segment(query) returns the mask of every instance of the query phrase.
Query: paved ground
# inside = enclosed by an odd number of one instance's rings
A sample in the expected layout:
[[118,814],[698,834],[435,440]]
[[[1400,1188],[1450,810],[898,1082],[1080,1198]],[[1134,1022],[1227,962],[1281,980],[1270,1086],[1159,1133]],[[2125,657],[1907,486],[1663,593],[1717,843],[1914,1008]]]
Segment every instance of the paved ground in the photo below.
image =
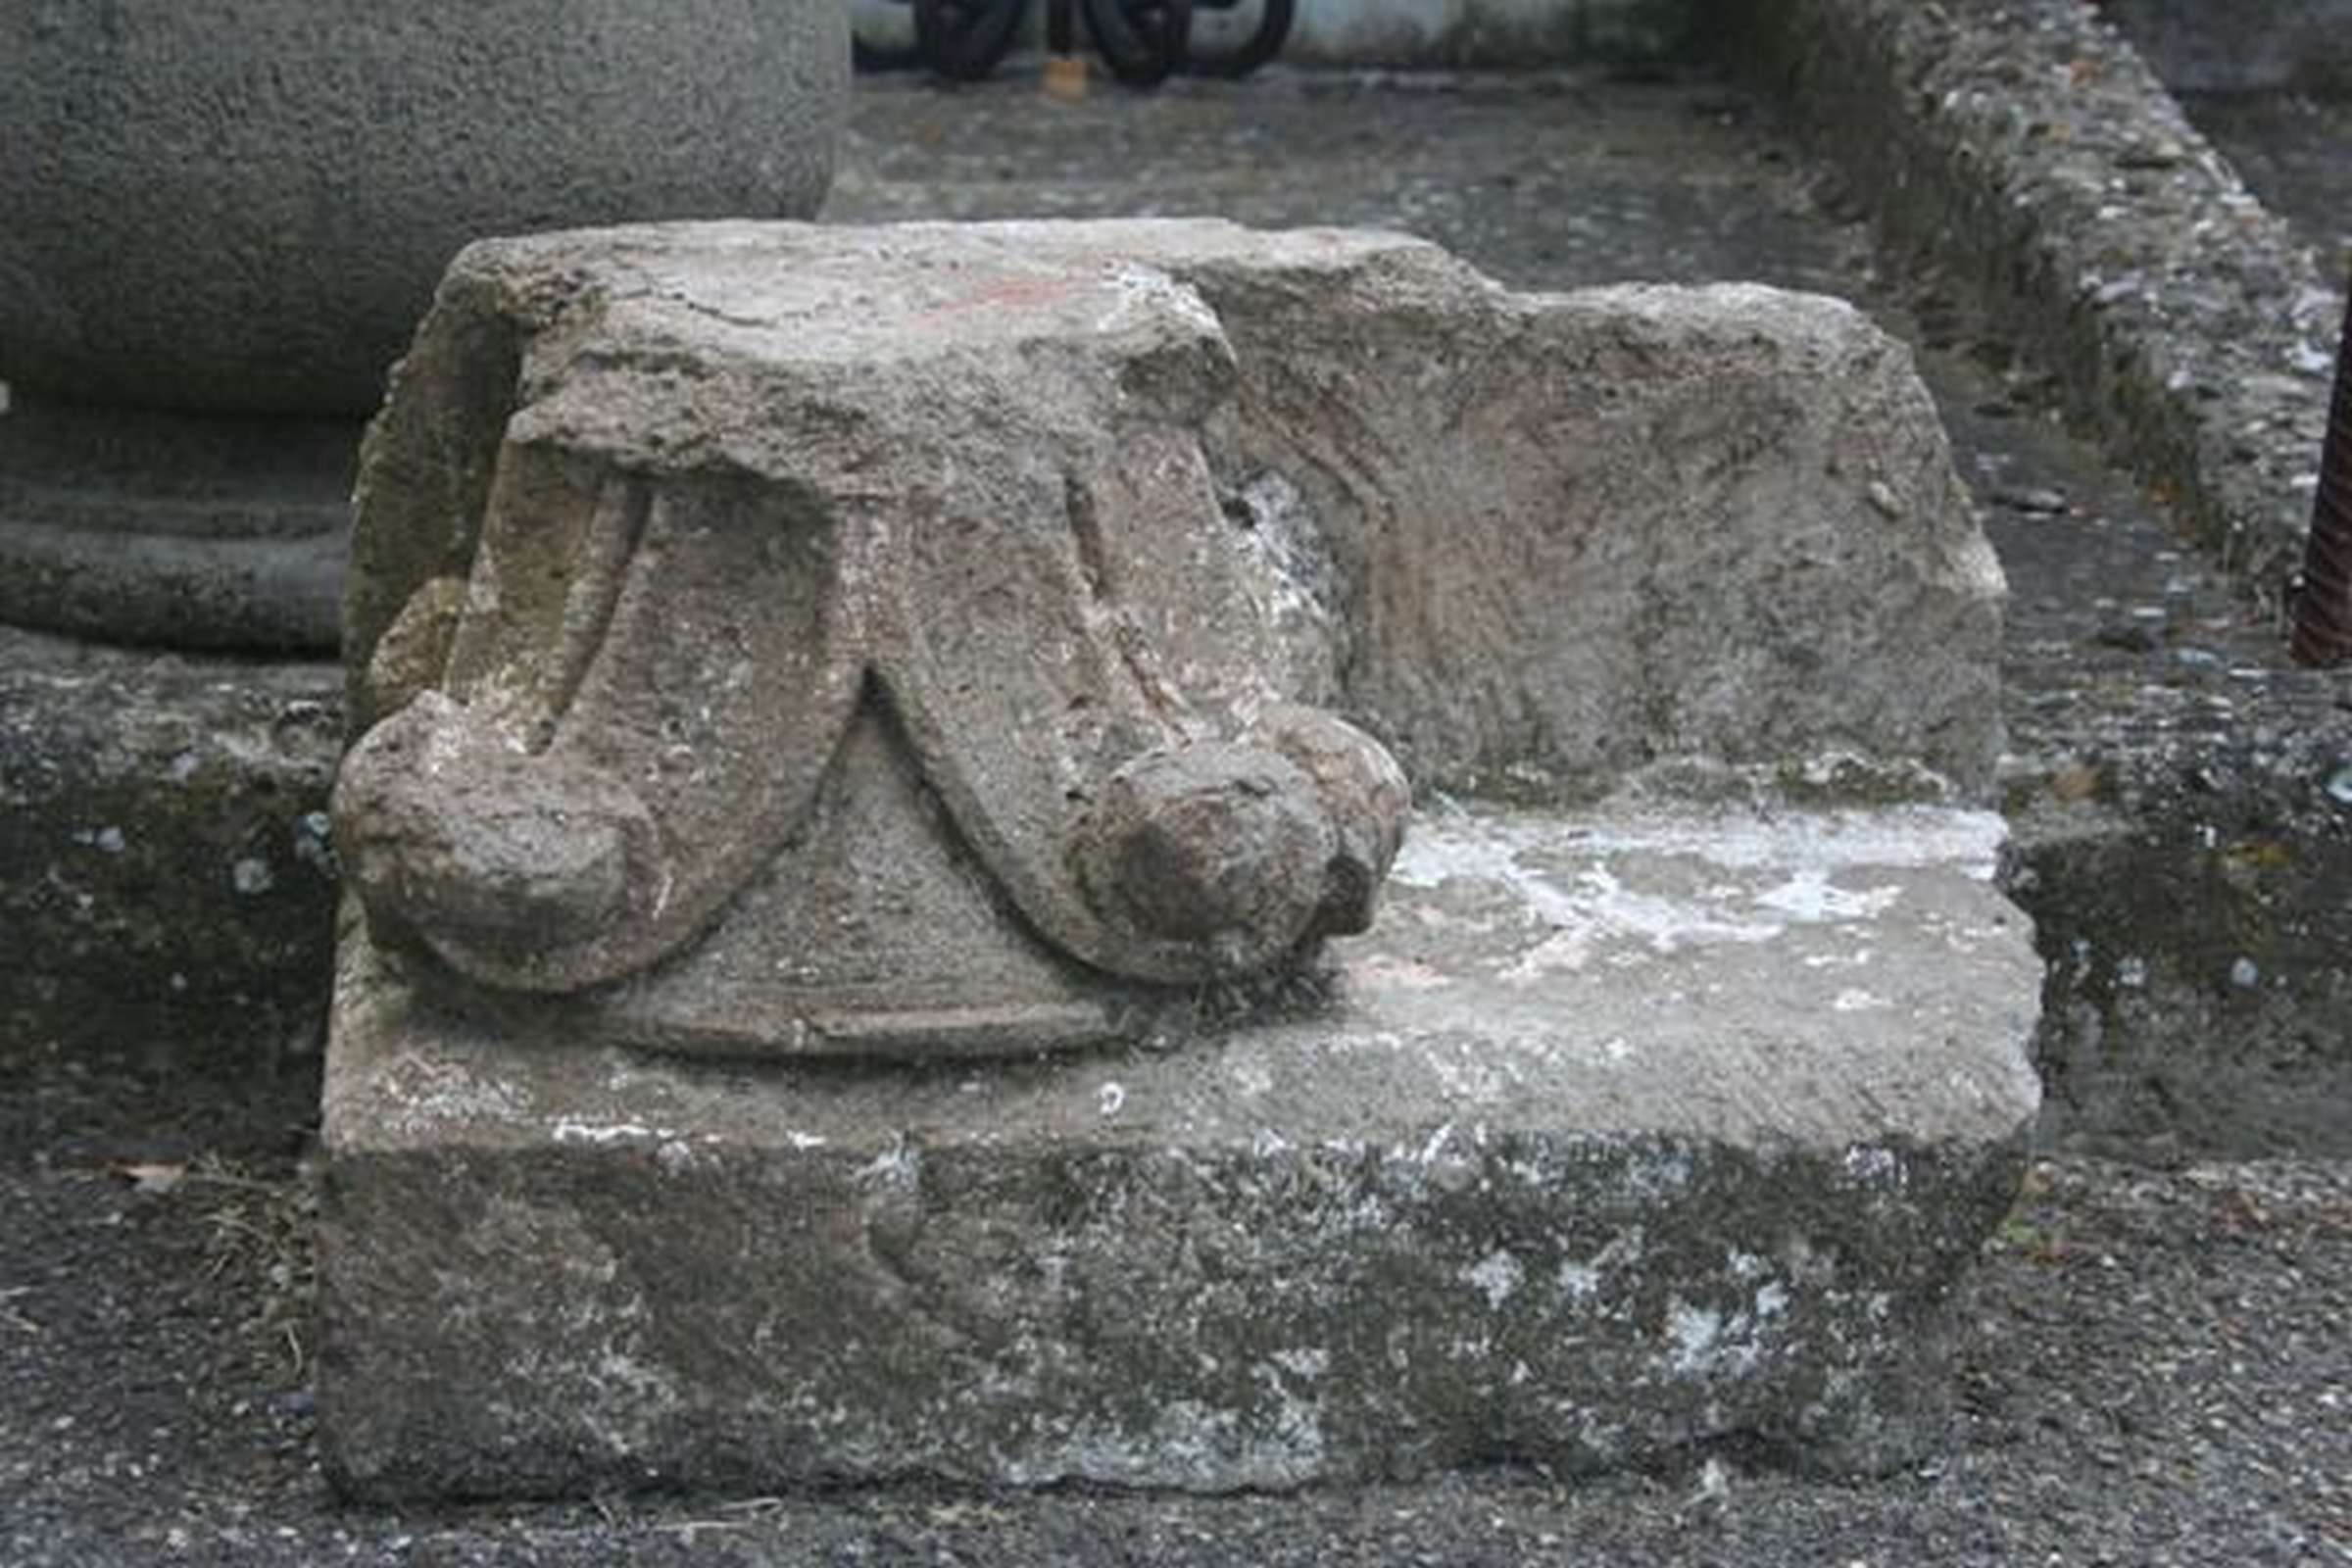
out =
[[54,1070],[0,1102],[0,1555],[9,1568],[132,1564],[591,1564],[1260,1565],[1785,1565],[2352,1564],[2352,1169],[2340,1163],[2190,1164],[2164,1170],[2080,1159],[2043,1162],[1964,1310],[1951,1448],[1936,1462],[1870,1484],[1829,1484],[1758,1471],[1740,1453],[1701,1454],[1655,1474],[1585,1480],[1513,1463],[1437,1482],[1268,1497],[1192,1499],[1074,1493],[1028,1495],[912,1491],[709,1502],[613,1498],[602,1503],[388,1512],[340,1508],[319,1476],[307,1380],[308,1182],[296,1166],[298,1097],[263,1095],[260,1111],[208,1095],[161,1102],[136,1083]]
[[[308,1180],[299,1162],[313,1085],[152,1080],[0,1045],[0,1565],[202,1563],[2349,1563],[2352,1555],[2352,1166],[2342,1162],[2112,1164],[2075,1156],[2046,1162],[1966,1310],[1953,1447],[1940,1462],[1869,1486],[1828,1485],[1756,1472],[1740,1453],[1697,1455],[1672,1472],[1591,1482],[1515,1465],[1427,1485],[1244,1500],[883,1494],[717,1504],[660,1502],[388,1514],[338,1509],[319,1475],[308,1395]],[[1250,84],[1051,104],[1016,79],[951,95],[898,81],[862,93],[833,218],[1215,211],[1257,222],[1368,221],[1425,232],[1520,286],[1743,276],[1852,295],[1917,341],[2016,585],[2011,669],[2022,754],[2063,749],[2108,693],[2157,691],[2192,710],[2213,682],[2260,686],[2276,666],[2270,637],[2168,533],[2155,509],[2042,415],[2030,363],[1922,272],[1878,265],[1849,201],[1801,166],[1745,101],[1708,82],[1389,82],[1271,75]]]

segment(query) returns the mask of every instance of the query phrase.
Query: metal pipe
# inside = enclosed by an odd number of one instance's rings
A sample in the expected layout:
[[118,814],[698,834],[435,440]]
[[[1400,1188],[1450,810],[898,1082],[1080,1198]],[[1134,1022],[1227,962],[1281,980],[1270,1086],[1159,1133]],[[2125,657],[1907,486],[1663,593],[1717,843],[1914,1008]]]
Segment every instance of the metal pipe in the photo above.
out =
[[2322,454],[2319,479],[2298,592],[2294,597],[2291,654],[2297,663],[2325,668],[2352,661],[2352,294],[2348,294],[2343,335],[2338,354],[2329,417]]

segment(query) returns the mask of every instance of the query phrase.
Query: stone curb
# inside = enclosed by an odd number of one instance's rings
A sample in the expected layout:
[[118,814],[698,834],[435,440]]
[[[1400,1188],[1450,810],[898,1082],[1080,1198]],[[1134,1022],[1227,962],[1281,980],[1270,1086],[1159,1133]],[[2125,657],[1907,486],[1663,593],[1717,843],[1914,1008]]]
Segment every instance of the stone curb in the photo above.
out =
[[132,1059],[257,1078],[314,1061],[322,1044],[336,876],[323,807],[342,736],[340,669],[323,663],[245,662],[92,647],[0,626],[0,1039],[12,1050]]
[[1790,109],[1797,132],[1836,162],[1896,242],[1930,252],[1982,294],[2059,375],[2069,414],[2088,423],[2149,482],[2169,492],[2226,566],[2268,600],[2282,595],[2306,532],[2341,302],[2280,219],[2265,210],[2178,107],[2137,52],[2090,8],[2068,0],[1963,0],[1918,6],[1901,0],[1803,0],[1759,6],[1718,2],[1712,21],[1719,58],[1753,61],[1752,74]]

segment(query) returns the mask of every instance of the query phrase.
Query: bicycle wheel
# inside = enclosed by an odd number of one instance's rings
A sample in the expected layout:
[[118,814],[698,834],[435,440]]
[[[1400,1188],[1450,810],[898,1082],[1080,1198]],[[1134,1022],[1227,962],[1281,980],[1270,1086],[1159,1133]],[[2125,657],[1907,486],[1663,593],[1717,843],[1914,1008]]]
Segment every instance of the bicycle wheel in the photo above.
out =
[[916,43],[924,61],[938,74],[957,80],[977,80],[986,77],[1009,51],[1015,25],[1026,8],[1027,0],[913,0]]
[[1084,11],[1091,36],[1115,77],[1131,85],[1148,86],[1161,82],[1184,62],[1189,42],[1193,0],[1084,0]]
[[1249,38],[1232,50],[1208,51],[1195,45],[1188,48],[1185,69],[1188,73],[1210,77],[1231,78],[1243,77],[1272,60],[1283,48],[1293,24],[1296,0],[1263,0],[1258,22]]

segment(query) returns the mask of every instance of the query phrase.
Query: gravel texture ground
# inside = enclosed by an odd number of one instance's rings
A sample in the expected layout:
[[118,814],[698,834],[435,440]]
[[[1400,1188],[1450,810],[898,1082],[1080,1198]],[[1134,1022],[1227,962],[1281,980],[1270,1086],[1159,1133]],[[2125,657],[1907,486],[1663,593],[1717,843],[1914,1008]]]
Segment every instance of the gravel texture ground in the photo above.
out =
[[1950,1447],[1937,1461],[1872,1483],[1838,1486],[1750,1469],[1739,1452],[1698,1453],[1655,1473],[1586,1479],[1514,1464],[1413,1486],[1224,1498],[906,1491],[722,1500],[617,1498],[574,1505],[383,1512],[338,1506],[319,1476],[307,1383],[310,1175],[287,1129],[225,1084],[164,1086],[12,1060],[0,1200],[0,1559],[12,1568],[91,1568],[114,1564],[1402,1564],[1849,1565],[2352,1563],[2352,1170],[2341,1162],[2181,1163],[2165,1169],[2073,1157],[2041,1161],[1969,1300]]
[[[2046,1159],[1970,1300],[1952,1445],[1940,1461],[1868,1485],[1831,1485],[1755,1470],[1740,1452],[1695,1453],[1658,1473],[1585,1479],[1516,1464],[1416,1486],[1236,1499],[893,1492],[729,1501],[619,1498],[573,1506],[379,1513],[338,1506],[319,1475],[309,1397],[307,1144],[316,1082],[156,1078],[23,1041],[0,1043],[0,1564],[1208,1563],[1504,1564],[2352,1563],[2352,1165],[2340,1160],[2201,1161],[2174,1141],[2132,1146],[2156,1164]],[[2209,698],[2280,683],[2263,627],[2168,529],[2161,513],[2048,417],[2044,374],[1928,272],[1876,261],[1855,200],[1795,156],[1745,98],[1707,81],[1302,78],[1274,74],[1245,85],[1045,104],[1019,79],[948,95],[905,80],[862,90],[833,218],[1211,210],[1258,222],[1359,221],[1417,228],[1519,286],[1744,276],[1854,295],[1916,341],[2016,582],[2020,809],[2066,811],[2101,799],[2068,780],[2083,736],[2206,712]],[[2338,1102],[2312,1115],[2339,1128],[2352,1114]]]

